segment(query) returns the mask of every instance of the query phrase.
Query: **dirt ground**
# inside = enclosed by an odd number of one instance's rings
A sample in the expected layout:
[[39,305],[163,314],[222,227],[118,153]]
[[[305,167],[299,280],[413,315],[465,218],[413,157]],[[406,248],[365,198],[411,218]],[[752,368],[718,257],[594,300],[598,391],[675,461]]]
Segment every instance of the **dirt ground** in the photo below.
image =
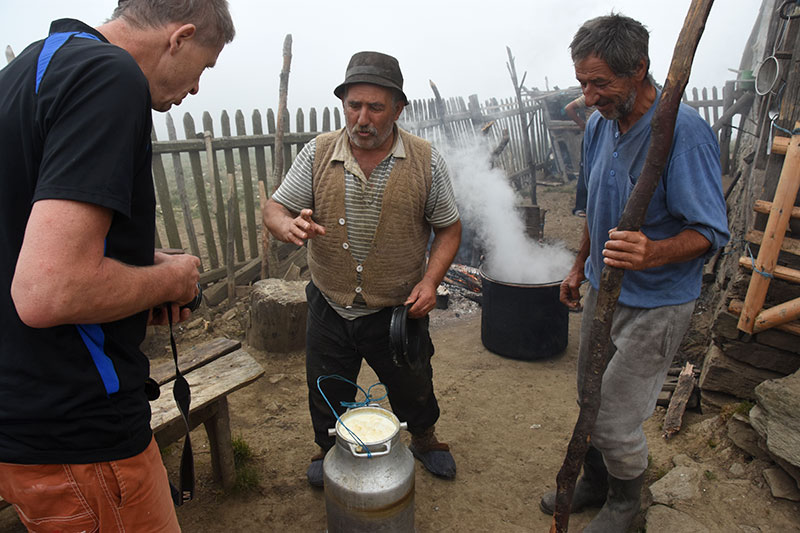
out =
[[[449,309],[433,311],[431,332],[437,351],[433,359],[434,383],[442,412],[436,433],[450,444],[458,466],[457,479],[448,482],[431,476],[417,461],[415,506],[417,532],[513,532],[548,531],[552,519],[539,511],[538,502],[543,491],[553,489],[578,412],[575,381],[578,330],[582,314],[570,314],[570,341],[564,353],[550,360],[520,361],[497,356],[484,348],[480,340],[481,308],[469,300],[454,298]],[[207,439],[202,426],[193,432],[198,487],[195,500],[177,510],[180,523],[185,532],[323,532],[326,528],[324,492],[307,486],[305,471],[311,456],[316,452],[307,405],[303,353],[267,353],[244,346],[264,366],[265,376],[229,397],[233,438],[242,440],[253,454],[248,463],[251,486],[223,493],[212,481]],[[684,453],[703,464],[702,494],[679,507],[714,532],[777,532],[800,531],[800,509],[796,503],[772,498],[761,474],[764,465],[745,457],[727,438],[723,425],[711,414],[687,411],[682,432],[667,442],[659,434],[664,411],[660,408],[646,425],[652,460],[646,479],[651,483],[671,469],[673,456]],[[545,237],[563,240],[574,250],[584,220],[571,215],[574,186],[540,187],[538,204],[547,210]],[[179,335],[182,348],[219,336],[242,339],[246,317],[245,298],[234,312],[210,320]],[[10,509],[0,512],[0,531],[15,532],[22,530]],[[172,479],[176,477],[180,446],[173,445],[163,452]],[[570,530],[581,531],[596,511],[571,516]],[[366,365],[358,381],[365,388],[378,380]],[[644,510],[635,523],[638,532],[644,527]],[[735,462],[744,466],[733,475],[730,469]]]

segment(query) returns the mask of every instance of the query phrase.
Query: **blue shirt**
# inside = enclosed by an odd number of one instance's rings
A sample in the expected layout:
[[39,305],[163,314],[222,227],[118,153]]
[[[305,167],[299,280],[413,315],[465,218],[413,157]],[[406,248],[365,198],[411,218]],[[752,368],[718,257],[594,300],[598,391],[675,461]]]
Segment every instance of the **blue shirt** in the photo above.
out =
[[[721,184],[720,152],[716,137],[707,123],[688,105],[680,104],[669,158],[649,206],[641,230],[650,240],[660,240],[672,237],[686,229],[692,229],[704,236],[712,244],[707,254],[689,261],[669,264],[641,271],[625,270],[619,302],[630,307],[649,308],[686,303],[697,298],[700,293],[704,259],[728,242],[726,207]],[[590,254],[585,266],[585,275],[595,289],[599,288],[600,274],[604,265],[602,254],[610,229],[617,226],[629,196],[642,170],[650,143],[652,118],[661,93],[657,91],[656,99],[650,109],[624,134],[620,133],[617,121],[605,119],[596,111],[587,122],[584,141],[584,177],[588,185],[587,220],[591,245]]]

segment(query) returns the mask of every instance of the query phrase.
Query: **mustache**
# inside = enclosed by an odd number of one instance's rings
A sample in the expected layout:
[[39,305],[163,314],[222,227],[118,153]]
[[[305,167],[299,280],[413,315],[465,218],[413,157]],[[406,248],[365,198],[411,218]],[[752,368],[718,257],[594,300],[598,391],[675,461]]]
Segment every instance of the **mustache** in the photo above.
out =
[[368,133],[372,135],[377,135],[378,131],[376,127],[367,125],[368,126],[358,126],[356,125],[351,128],[351,133]]

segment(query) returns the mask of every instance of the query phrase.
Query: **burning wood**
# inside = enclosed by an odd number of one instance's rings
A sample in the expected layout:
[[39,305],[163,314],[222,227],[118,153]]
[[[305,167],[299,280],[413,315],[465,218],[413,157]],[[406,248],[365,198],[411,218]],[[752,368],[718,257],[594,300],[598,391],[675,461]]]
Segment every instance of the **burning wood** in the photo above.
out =
[[474,293],[481,293],[481,282],[478,269],[467,265],[453,264],[449,269],[443,280],[444,283],[453,286],[462,288]]
[[481,296],[482,286],[478,269],[470,266],[458,264],[452,264],[442,282],[453,293],[458,294],[464,297],[480,304],[482,300]]

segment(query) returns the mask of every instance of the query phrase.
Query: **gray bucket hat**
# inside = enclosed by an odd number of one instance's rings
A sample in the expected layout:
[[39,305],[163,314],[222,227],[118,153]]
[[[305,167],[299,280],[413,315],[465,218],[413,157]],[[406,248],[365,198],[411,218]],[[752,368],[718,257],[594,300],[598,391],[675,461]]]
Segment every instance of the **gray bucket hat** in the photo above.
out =
[[408,105],[408,100],[402,88],[403,84],[403,77],[397,59],[391,56],[382,53],[371,51],[363,51],[353,55],[348,65],[344,82],[334,89],[334,94],[341,99],[347,85],[357,83],[368,83],[394,89],[400,92],[404,101],[404,105]]

